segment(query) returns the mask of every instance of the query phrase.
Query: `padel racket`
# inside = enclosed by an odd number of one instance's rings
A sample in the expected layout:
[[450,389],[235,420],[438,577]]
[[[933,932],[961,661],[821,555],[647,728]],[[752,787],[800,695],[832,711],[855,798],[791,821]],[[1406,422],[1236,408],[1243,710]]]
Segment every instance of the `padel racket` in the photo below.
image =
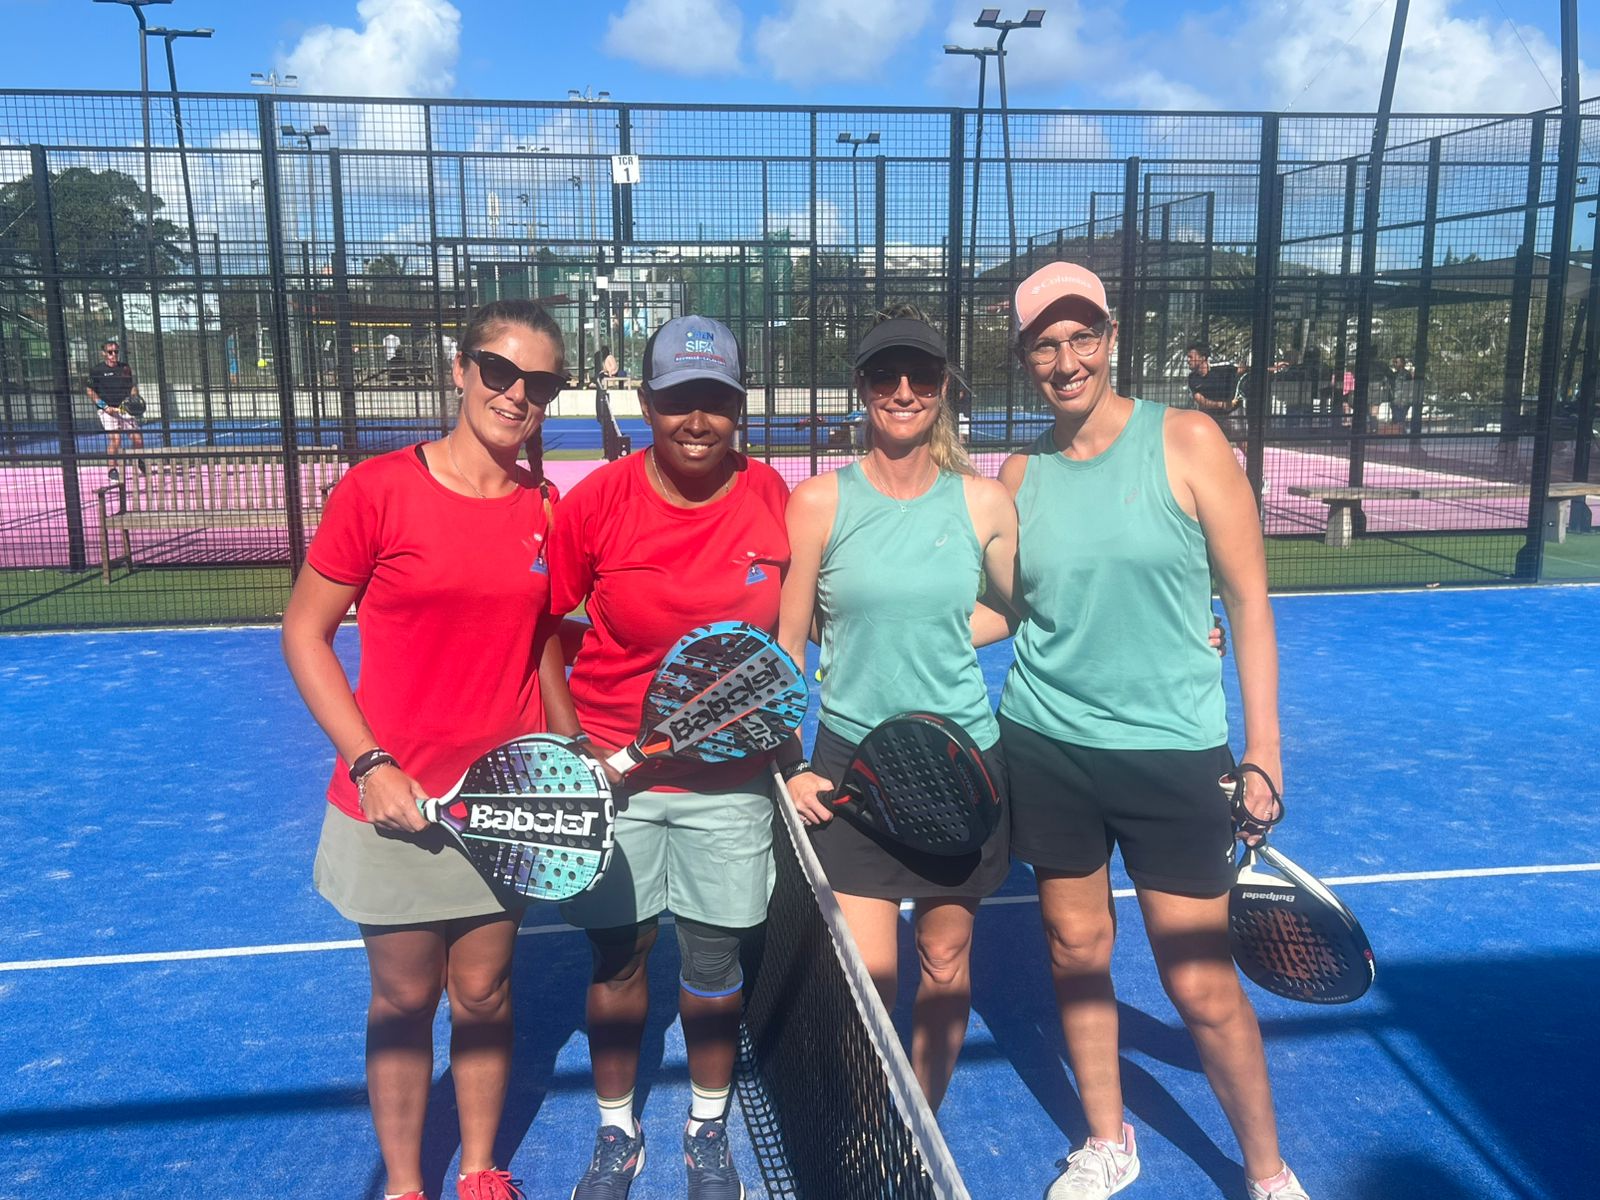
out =
[[458,842],[473,865],[495,890],[533,900],[566,900],[591,887],[607,869],[613,849],[614,810],[609,781],[597,762],[575,750],[572,740],[549,734],[534,734],[506,742],[473,761],[459,782],[442,797],[417,802],[425,818],[444,827]]
[[880,723],[862,740],[836,789],[818,794],[818,799],[865,828],[919,851],[954,856],[979,850],[996,828],[1001,814],[1001,800],[976,744],[960,726],[932,713],[904,713]]
[[634,742],[613,754],[606,764],[621,773],[660,758],[686,758],[714,764],[777,749],[803,721],[809,694],[799,668],[770,634],[748,623],[728,621],[691,630],[667,653],[645,696],[639,733]]
[[[1238,873],[1228,901],[1231,955],[1245,976],[1266,990],[1289,999],[1316,1004],[1339,1004],[1356,1000],[1368,990],[1375,976],[1375,960],[1369,941],[1358,920],[1329,888],[1267,843],[1264,837],[1255,847],[1241,846]],[[1234,809],[1236,827],[1264,834],[1283,813],[1276,786],[1260,769],[1245,763],[1237,773],[1218,780]],[[1276,802],[1278,816],[1267,823],[1250,816],[1242,804],[1242,777],[1246,768],[1263,774]]]
[[146,402],[139,396],[130,396],[124,400],[120,407],[123,413],[136,419],[142,418],[146,411]]

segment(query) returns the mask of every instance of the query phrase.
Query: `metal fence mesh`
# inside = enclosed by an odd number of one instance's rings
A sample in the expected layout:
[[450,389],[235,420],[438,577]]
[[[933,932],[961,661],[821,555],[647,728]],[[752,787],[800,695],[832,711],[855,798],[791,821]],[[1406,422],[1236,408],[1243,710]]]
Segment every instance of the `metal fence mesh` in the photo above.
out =
[[[443,432],[454,416],[448,367],[456,332],[473,306],[504,295],[540,298],[563,325],[572,380],[546,428],[547,466],[569,472],[646,434],[630,389],[648,333],[672,316],[698,311],[728,322],[744,341],[752,387],[744,444],[794,481],[847,460],[857,439],[848,352],[881,310],[913,304],[945,331],[972,391],[960,401],[970,446],[985,470],[1048,422],[1011,352],[1010,297],[1017,280],[1055,257],[1084,262],[1104,278],[1120,323],[1115,376],[1121,391],[1190,406],[1188,347],[1206,341],[1244,400],[1227,427],[1260,494],[1273,586],[1285,589],[1600,577],[1589,498],[1600,301],[1593,246],[1600,167],[1600,106],[1590,103],[1567,141],[1558,115],[1394,117],[1387,131],[1374,232],[1364,229],[1374,121],[1357,116],[1015,112],[962,110],[733,108],[576,102],[387,101],[152,93],[146,114],[138,93],[0,93],[0,629],[271,619],[278,614],[321,503],[301,486],[302,462],[344,462]],[[160,523],[140,517],[128,493],[131,444],[111,481],[108,440],[83,390],[104,338],[117,338],[149,404],[142,430],[146,474],[208,451],[225,474],[276,464],[284,503],[232,509],[204,492],[173,498]],[[597,406],[593,375],[604,348],[622,363],[623,385]],[[613,155],[638,155],[638,182],[613,182]],[[100,537],[132,547],[107,573]],[[1564,211],[1571,244],[1553,244]]]

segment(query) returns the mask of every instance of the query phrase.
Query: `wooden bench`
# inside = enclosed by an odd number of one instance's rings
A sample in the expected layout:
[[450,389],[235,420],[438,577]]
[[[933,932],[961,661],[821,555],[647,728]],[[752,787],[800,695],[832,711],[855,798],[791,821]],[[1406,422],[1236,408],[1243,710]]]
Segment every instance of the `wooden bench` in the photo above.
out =
[[[103,582],[110,584],[113,565],[120,562],[133,571],[132,532],[282,527],[288,521],[282,449],[278,447],[223,448],[188,447],[168,449],[127,450],[118,458],[123,478],[95,490],[99,511],[99,540]],[[299,450],[301,508],[307,524],[313,523],[322,510],[328,492],[342,475],[346,465],[345,453],[335,448],[312,448]],[[122,553],[114,559],[111,544],[113,533],[121,534]]]
[[[1291,486],[1287,489],[1289,495],[1321,501],[1329,507],[1324,543],[1333,548],[1348,548],[1354,539],[1355,509],[1360,502],[1371,500],[1444,500],[1503,499],[1528,501],[1529,489],[1515,484],[1471,484],[1467,485],[1426,485],[1410,487],[1356,487],[1326,488]],[[1548,536],[1558,543],[1565,541],[1569,515],[1568,501],[1600,493],[1600,482],[1557,482],[1549,485],[1545,505],[1545,526]]]

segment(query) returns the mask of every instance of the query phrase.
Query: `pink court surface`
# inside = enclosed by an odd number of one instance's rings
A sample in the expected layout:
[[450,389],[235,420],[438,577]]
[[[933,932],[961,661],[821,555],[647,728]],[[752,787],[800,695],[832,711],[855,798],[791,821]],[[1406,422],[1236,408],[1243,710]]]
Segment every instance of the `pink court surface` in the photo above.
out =
[[[29,569],[66,567],[69,560],[69,538],[61,470],[52,466],[0,467],[0,566]],[[288,536],[280,514],[263,512],[260,527],[230,522],[230,528],[207,528],[202,515],[174,518],[170,528],[132,532],[134,557],[142,565],[211,565],[288,561]],[[1309,488],[1345,486],[1349,464],[1341,457],[1272,446],[1265,450],[1265,530],[1268,536],[1315,535],[1326,527],[1327,509],[1320,501],[1288,495],[1289,485]],[[1526,524],[1527,501],[1506,496],[1479,499],[1367,501],[1368,533],[1399,535],[1433,531],[1512,530]],[[1376,462],[1367,464],[1365,482],[1368,487],[1418,487],[1480,484],[1485,481],[1447,469]],[[79,482],[89,566],[99,566],[99,510],[95,490],[107,485],[105,466],[80,467]],[[546,464],[549,478],[563,493],[603,463],[596,461],[552,461]],[[810,473],[808,457],[778,458],[772,463],[792,485]],[[315,489],[331,482],[341,468],[321,466],[303,475],[303,487]],[[987,453],[974,456],[980,471],[997,473],[1003,454]],[[819,458],[819,471],[837,469],[852,460],[848,455]]]

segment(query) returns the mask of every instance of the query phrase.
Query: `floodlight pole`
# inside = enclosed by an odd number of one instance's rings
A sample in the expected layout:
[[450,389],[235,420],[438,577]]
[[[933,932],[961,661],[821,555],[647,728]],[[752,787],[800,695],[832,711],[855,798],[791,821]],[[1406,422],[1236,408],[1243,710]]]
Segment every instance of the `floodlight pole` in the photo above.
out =
[[161,37],[164,43],[169,77],[171,99],[184,193],[188,230],[196,287],[198,343],[203,425],[206,445],[214,444],[214,421],[206,330],[204,273],[202,267],[193,197],[186,153],[186,140],[176,76],[173,43],[178,38],[210,39],[213,29],[177,30],[155,27],[144,30],[145,37]]
[[964,345],[969,356],[973,356],[976,300],[977,256],[977,241],[984,120],[987,59],[1001,55],[1001,51],[996,47],[969,48],[947,44],[944,48],[945,54],[974,56],[978,59],[980,67],[975,138],[973,176],[967,262],[968,276],[968,299]]
[[1012,273],[1015,274],[1018,253],[1012,163],[1009,138],[1009,114],[1005,67],[1005,41],[1013,29],[1040,27],[1045,13],[1044,9],[1029,9],[1022,20],[1012,21],[1000,18],[998,9],[984,9],[975,23],[975,27],[996,29],[999,34],[995,48],[997,54],[1002,122],[1003,152],[1009,228],[1009,249]]
[[859,231],[859,199],[858,176],[856,164],[859,149],[863,145],[879,145],[881,135],[879,131],[873,131],[862,137],[857,137],[848,131],[841,131],[836,138],[837,144],[847,144],[851,146],[852,206],[852,265],[855,273],[859,274],[860,267],[859,258],[861,243]]
[[160,291],[156,276],[156,261],[153,226],[154,215],[153,172],[146,31],[147,25],[142,9],[146,4],[169,4],[173,0],[94,0],[98,3],[119,3],[131,9],[137,21],[140,64],[140,84],[144,163],[145,219],[144,225],[147,278],[150,293],[153,345],[155,356],[159,413],[164,434],[170,445],[170,417],[166,400],[167,391],[160,316]]

